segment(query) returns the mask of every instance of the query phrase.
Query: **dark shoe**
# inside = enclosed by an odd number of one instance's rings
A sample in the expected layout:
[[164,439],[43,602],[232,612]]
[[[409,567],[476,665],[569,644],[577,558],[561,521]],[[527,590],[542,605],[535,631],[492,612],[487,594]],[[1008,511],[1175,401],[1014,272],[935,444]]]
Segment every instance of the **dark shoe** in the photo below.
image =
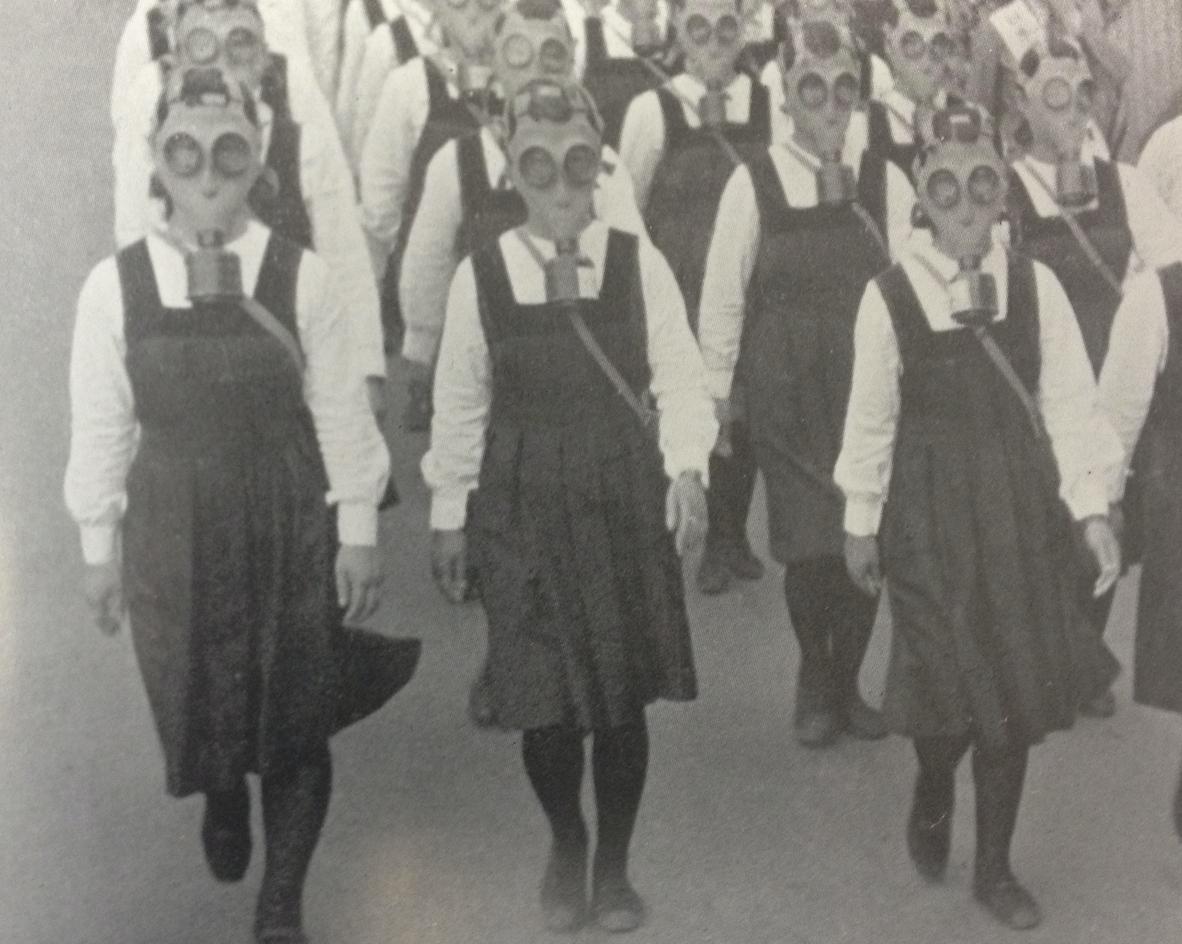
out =
[[1039,907],[1032,895],[1011,875],[1007,874],[998,879],[986,881],[976,880],[974,884],[974,897],[999,923],[1013,930],[1029,930],[1038,926],[1042,919]]
[[745,543],[740,546],[731,547],[727,555],[727,565],[732,575],[737,578],[746,581],[757,581],[764,576],[765,568],[762,562],[752,551],[753,550]]
[[617,876],[599,882],[594,892],[591,906],[594,921],[597,927],[610,933],[628,933],[636,930],[645,922],[646,910],[643,900],[627,880],[626,876]]
[[547,930],[553,933],[572,933],[580,929],[586,921],[587,911],[587,849],[585,845],[579,849],[561,854],[557,848],[552,848],[541,886],[541,903],[544,924]]
[[723,553],[714,549],[707,549],[703,555],[697,575],[697,584],[700,591],[707,595],[719,595],[725,592],[730,586],[732,574]]
[[248,868],[252,850],[249,816],[249,799],[241,803],[232,801],[228,803],[213,800],[207,795],[201,834],[204,852],[208,866],[214,878],[219,882],[232,883],[242,880]]
[[1113,692],[1109,689],[1097,696],[1080,704],[1078,712],[1081,716],[1093,718],[1104,719],[1112,717],[1116,711],[1116,701]]
[[430,429],[433,411],[431,382],[427,380],[413,380],[408,383],[408,399],[404,410],[403,423],[406,430],[412,432],[422,432]]
[[256,944],[309,944],[308,939],[301,929],[295,928],[267,928],[256,930],[255,935]]
[[946,871],[950,850],[953,806],[953,798],[949,798],[947,806],[939,811],[925,810],[921,801],[917,784],[917,789],[907,827],[907,845],[909,854],[919,874],[928,881],[935,882],[942,879]]
[[843,712],[844,730],[851,736],[860,740],[878,740],[883,738],[889,733],[882,713],[866,704],[860,696],[855,694],[845,707]]
[[797,740],[801,745],[812,748],[827,747],[835,742],[842,728],[842,720],[827,692],[819,690],[805,679],[816,676],[803,671],[798,675],[794,721],[794,729]]

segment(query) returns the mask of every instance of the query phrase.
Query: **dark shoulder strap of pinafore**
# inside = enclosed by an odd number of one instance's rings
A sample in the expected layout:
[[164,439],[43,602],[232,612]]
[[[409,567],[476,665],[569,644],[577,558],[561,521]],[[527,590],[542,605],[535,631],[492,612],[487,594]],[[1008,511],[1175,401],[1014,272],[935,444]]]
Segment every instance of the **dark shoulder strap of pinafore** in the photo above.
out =
[[396,55],[399,62],[404,63],[418,57],[420,52],[405,16],[400,15],[390,19],[389,26]]
[[170,46],[166,20],[163,12],[157,5],[147,11],[146,18],[146,25],[149,51],[152,61],[158,60],[170,52]]
[[882,297],[892,324],[901,363],[904,374],[921,358],[931,331],[911,281],[903,267],[897,262],[875,277],[874,281]]
[[586,43],[585,66],[585,71],[603,68],[608,60],[608,56],[602,19],[597,16],[585,18],[585,39]]
[[278,179],[279,193],[272,195],[273,205],[264,204],[252,197],[251,205],[259,219],[288,239],[306,249],[315,250],[313,226],[305,203],[302,182],[302,127],[288,116],[276,113],[272,123],[266,161]]
[[750,136],[753,140],[766,144],[770,144],[771,130],[771,113],[770,94],[768,88],[761,82],[753,81],[749,105],[748,128]]
[[477,210],[491,189],[482,138],[479,133],[472,133],[456,138],[456,156],[459,181],[462,213],[465,218]]
[[254,294],[243,298],[240,304],[243,311],[261,328],[283,347],[297,373],[302,377],[306,361],[299,338],[297,315],[296,316],[298,273],[304,250],[293,242],[272,231],[260,268]]
[[386,21],[385,12],[380,0],[363,0],[366,17],[371,31],[375,29]]
[[116,253],[116,264],[122,292],[124,335],[126,341],[129,345],[148,334],[150,324],[158,317],[162,307],[159,291],[146,240],[141,239]]
[[262,77],[260,99],[267,104],[276,118],[291,118],[290,98],[288,88],[288,66],[286,57],[277,53],[270,53],[268,62]]
[[505,324],[518,305],[513,295],[506,265],[498,241],[491,241],[476,249],[470,256],[476,288],[476,296],[479,319],[487,345],[491,352],[506,336]]
[[666,154],[676,150],[681,146],[690,129],[684,113],[682,103],[676,94],[664,85],[655,89],[661,111],[664,125],[664,146]]

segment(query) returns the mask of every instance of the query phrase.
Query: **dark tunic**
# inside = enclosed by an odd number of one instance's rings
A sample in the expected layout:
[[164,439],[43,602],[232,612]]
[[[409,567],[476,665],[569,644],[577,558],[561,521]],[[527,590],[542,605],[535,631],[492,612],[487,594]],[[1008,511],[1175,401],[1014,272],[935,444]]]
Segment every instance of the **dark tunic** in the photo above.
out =
[[[876,279],[889,310],[901,357],[901,409],[880,543],[894,628],[884,713],[893,730],[911,737],[973,734],[992,747],[1036,744],[1049,732],[1071,726],[1080,696],[1100,690],[1116,675],[1116,664],[1097,638],[1083,629],[1073,610],[1076,581],[1069,517],[1058,496],[1059,477],[1048,442],[1036,438],[1021,403],[968,329],[933,332],[903,269],[897,265]],[[1007,316],[988,329],[1029,391],[1037,390],[1041,365],[1037,289],[1033,263],[1016,253],[1009,257]]]
[[1135,640],[1134,699],[1141,703],[1182,714],[1182,264],[1175,263],[1159,272],[1165,298],[1169,333],[1169,346],[1164,370],[1157,379],[1155,392],[1138,451],[1144,535],[1144,559],[1139,592],[1138,617]]
[[[336,543],[333,520],[325,500],[327,480],[299,375],[286,350],[234,303],[189,310],[163,307],[146,244],[141,240],[117,256],[125,309],[126,363],[142,438],[127,481],[128,506],[124,524],[124,577],[135,648],[165,756],[168,791],[176,796],[233,786],[248,770],[265,774],[320,751],[333,731],[379,708],[413,673],[419,645],[341,629],[333,576]],[[301,249],[273,235],[261,267],[255,297],[296,337],[295,296]]]
[[278,185],[277,192],[268,199],[261,199],[254,193],[249,203],[255,215],[265,226],[304,249],[315,250],[314,235],[303,192],[301,167],[302,127],[288,114],[276,110],[273,115],[266,164],[274,173]]
[[148,40],[148,50],[152,61],[158,61],[170,52],[170,45],[167,22],[164,13],[157,5],[146,11],[146,28]]
[[[688,700],[696,696],[696,682],[679,560],[663,519],[667,482],[659,449],[580,343],[560,305],[516,303],[499,246],[487,245],[473,256],[482,325],[492,360],[492,403],[478,487],[470,497],[467,528],[470,554],[489,624],[489,650],[482,681],[493,724],[518,730],[565,723],[586,730],[635,722],[643,707],[656,699]],[[645,313],[639,305],[637,238],[611,231],[601,297],[578,303],[584,318],[603,349],[638,395],[649,383]]]
[[[664,153],[655,173],[644,217],[652,241],[669,262],[685,300],[691,326],[696,334],[702,279],[722,193],[735,168],[732,159],[719,143],[713,130],[705,127],[691,128],[686,120],[681,99],[666,87],[656,89],[663,117],[665,137]],[[744,160],[765,150],[770,140],[770,110],[768,90],[762,85],[753,81],[748,121],[744,124],[726,123],[717,129],[735,148]]]
[[868,149],[883,156],[906,174],[909,180],[914,181],[914,161],[919,152],[919,144],[914,142],[902,144],[895,141],[891,131],[890,115],[887,106],[880,102],[871,100],[866,105],[868,129]]
[[381,0],[363,0],[368,23],[371,30],[375,30],[384,24],[388,24],[398,63],[402,64],[418,56],[419,51],[404,15],[398,15],[388,21]]
[[521,195],[506,182],[500,182],[494,187],[490,181],[482,135],[475,133],[459,138],[456,147],[457,169],[461,198],[462,220],[456,248],[457,256],[461,258],[468,256],[478,248],[494,241],[502,234],[524,223],[527,215],[527,208]]
[[621,128],[628,105],[637,95],[657,87],[662,82],[640,58],[614,58],[608,55],[602,19],[591,16],[585,20],[586,41],[586,61],[582,83],[595,101],[604,122],[604,142],[613,148],[618,148]]
[[[854,323],[865,284],[890,264],[885,249],[850,206],[790,207],[768,151],[748,163],[760,215],[760,247],[749,287],[737,377],[747,385],[749,426],[757,460],[766,482],[771,553],[781,563],[842,554],[842,498],[831,480],[840,449],[852,372]],[[858,201],[884,234],[886,160],[866,151],[858,177]]]

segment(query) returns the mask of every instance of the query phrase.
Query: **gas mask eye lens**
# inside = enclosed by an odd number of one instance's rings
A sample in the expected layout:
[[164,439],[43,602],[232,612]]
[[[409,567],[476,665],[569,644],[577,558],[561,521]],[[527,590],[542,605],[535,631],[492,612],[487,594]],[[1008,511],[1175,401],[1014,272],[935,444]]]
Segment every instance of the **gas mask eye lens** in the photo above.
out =
[[229,133],[220,136],[215,142],[212,149],[212,162],[216,170],[225,177],[232,178],[242,176],[250,167],[252,156],[249,142],[239,134]]
[[165,143],[163,150],[166,165],[172,173],[179,177],[186,178],[194,176],[200,171],[203,161],[203,154],[200,144],[189,134],[179,132],[169,137]]
[[1059,111],[1068,107],[1073,97],[1072,88],[1064,78],[1055,77],[1048,80],[1043,87],[1042,98],[1045,105],[1052,110]]
[[899,48],[905,58],[913,61],[921,59],[925,55],[927,45],[922,36],[917,32],[913,30],[909,30],[903,34],[899,42]]
[[185,38],[184,47],[188,58],[192,63],[205,64],[214,61],[217,57],[219,49],[218,37],[211,31],[207,29],[195,29]]
[[693,44],[699,46],[705,46],[709,41],[712,31],[711,25],[705,17],[698,15],[693,15],[686,20],[686,30],[688,37]]
[[539,58],[540,65],[543,71],[552,74],[564,74],[569,68],[569,57],[567,47],[559,40],[551,38],[543,41],[540,49]]
[[970,198],[980,206],[989,206],[996,202],[1001,189],[1001,179],[996,169],[985,165],[981,165],[973,169],[968,178],[967,187]]
[[852,110],[858,98],[859,88],[859,81],[851,73],[841,73],[834,82],[833,91],[835,102],[841,109]]
[[719,19],[715,25],[714,29],[714,33],[720,45],[730,46],[734,44],[738,38],[740,33],[740,26],[738,20],[733,16],[728,15]]
[[249,30],[240,27],[232,30],[227,37],[226,44],[227,54],[232,63],[242,65],[249,64],[255,60],[259,52],[260,43],[257,36]]
[[536,146],[525,149],[518,162],[519,171],[524,182],[532,188],[542,190],[550,188],[556,183],[558,175],[558,169],[551,155],[543,148]]
[[943,210],[950,210],[960,201],[960,185],[954,173],[946,169],[935,170],[926,183],[926,192],[928,197],[934,205]]
[[804,107],[810,110],[821,109],[828,97],[828,88],[821,76],[816,73],[808,73],[801,78],[797,87],[798,96]]
[[507,38],[503,46],[503,53],[506,63],[513,68],[526,68],[533,60],[534,55],[532,44],[526,36],[519,34],[514,34]]
[[568,150],[564,159],[564,172],[567,180],[572,186],[583,188],[591,186],[597,177],[600,161],[600,156],[595,149],[587,145],[574,145]]

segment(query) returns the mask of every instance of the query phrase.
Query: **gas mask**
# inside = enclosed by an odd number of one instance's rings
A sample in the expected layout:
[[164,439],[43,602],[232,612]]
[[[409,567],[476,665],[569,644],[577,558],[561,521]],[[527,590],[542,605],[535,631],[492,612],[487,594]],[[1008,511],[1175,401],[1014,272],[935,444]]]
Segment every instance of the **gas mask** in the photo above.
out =
[[971,107],[960,106],[935,112],[925,136],[928,145],[917,163],[917,193],[921,208],[930,221],[939,248],[958,261],[960,271],[948,287],[952,296],[953,318],[962,324],[986,324],[998,313],[997,287],[991,274],[981,272],[980,263],[991,247],[992,229],[1003,213],[1007,191],[1006,167],[992,144],[992,129],[982,113]]
[[736,63],[742,50],[743,25],[734,0],[685,0],[684,6],[676,13],[676,30],[680,46],[685,58],[685,71],[706,85],[707,93],[700,105],[703,123],[716,125],[725,120],[725,105],[723,91],[736,75]]
[[566,80],[571,74],[573,69],[573,41],[567,21],[559,8],[553,18],[547,20],[525,17],[514,7],[500,23],[494,40],[494,73],[505,99],[513,97],[526,84],[536,79]]
[[190,299],[195,303],[242,297],[242,285],[238,257],[224,249],[227,238],[249,218],[248,196],[262,172],[262,139],[252,103],[240,87],[231,87],[217,70],[192,70],[173,75],[159,111],[160,116],[153,137],[155,176],[171,203],[169,236],[185,250]]
[[641,56],[663,45],[664,36],[658,21],[658,0],[619,0],[617,10],[631,26],[631,46]]
[[859,63],[849,35],[831,19],[789,22],[790,33],[780,47],[780,62],[785,98],[784,109],[794,122],[793,139],[821,161],[817,174],[818,202],[829,206],[847,203],[855,198],[856,187],[854,170],[840,161],[851,114],[859,102]]
[[1067,207],[1087,205],[1097,196],[1097,183],[1093,165],[1080,162],[1082,148],[1087,135],[1095,96],[1095,85],[1084,57],[1054,56],[1044,50],[1030,52],[1024,57],[1019,70],[1020,106],[1031,133],[1034,151],[1054,156],[1056,168],[1056,190],[1059,203]]
[[545,265],[547,301],[571,301],[579,299],[577,238],[594,216],[594,189],[601,166],[602,123],[589,95],[577,84],[538,80],[530,83],[506,104],[508,136],[506,147],[512,182],[525,201],[531,227],[556,242],[557,255]]
[[191,0],[178,5],[175,57],[178,69],[211,68],[224,72],[230,81],[256,91],[260,87],[269,59],[261,16],[253,0]]
[[436,0],[431,4],[446,39],[446,45],[456,57],[456,80],[462,94],[474,95],[486,92],[492,80],[493,38],[494,25],[506,6],[504,0]]
[[942,12],[933,6],[932,15],[918,16],[901,0],[903,7],[894,26],[884,26],[885,51],[894,76],[895,86],[916,103],[931,103],[945,85],[950,62],[955,56],[958,48]]

